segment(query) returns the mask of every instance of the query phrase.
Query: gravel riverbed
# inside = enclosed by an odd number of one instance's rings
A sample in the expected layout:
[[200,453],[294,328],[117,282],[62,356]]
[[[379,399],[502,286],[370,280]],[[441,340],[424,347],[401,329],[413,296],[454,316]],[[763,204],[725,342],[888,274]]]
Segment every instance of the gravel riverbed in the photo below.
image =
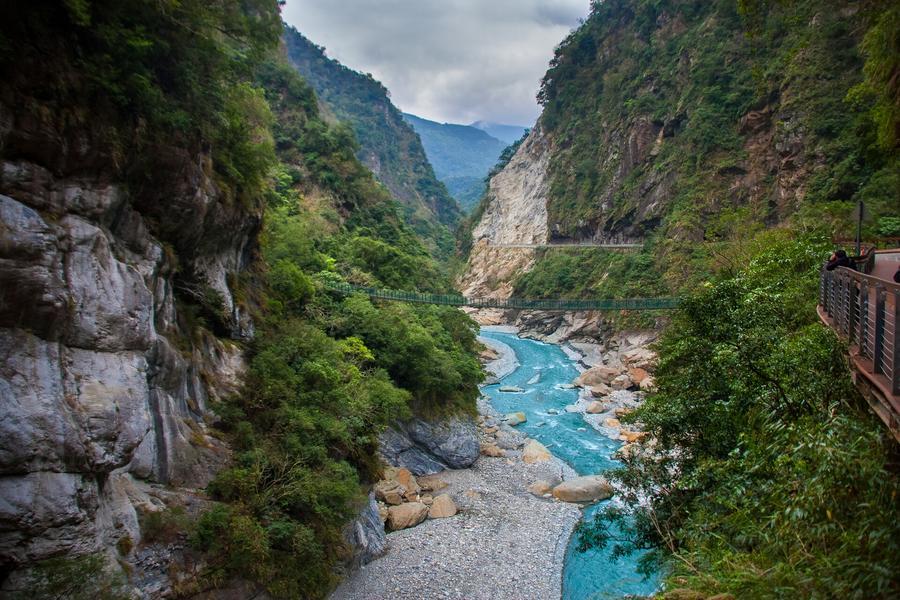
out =
[[[530,464],[522,462],[520,447],[526,438],[503,424],[504,439],[516,441],[503,457],[480,457],[471,468],[445,471],[436,476],[449,485],[439,493],[450,493],[460,510],[456,516],[440,519],[428,519],[416,527],[388,533],[388,551],[381,557],[351,573],[332,595],[332,600],[378,600],[402,597],[409,598],[484,600],[545,600],[560,597],[563,566],[568,540],[581,515],[578,506],[532,495],[526,488],[537,480],[559,481],[576,476],[574,471],[558,459]],[[501,375],[512,366],[511,349],[493,346],[501,354],[496,364],[486,367]],[[491,422],[499,416],[483,398],[479,403],[479,412]]]

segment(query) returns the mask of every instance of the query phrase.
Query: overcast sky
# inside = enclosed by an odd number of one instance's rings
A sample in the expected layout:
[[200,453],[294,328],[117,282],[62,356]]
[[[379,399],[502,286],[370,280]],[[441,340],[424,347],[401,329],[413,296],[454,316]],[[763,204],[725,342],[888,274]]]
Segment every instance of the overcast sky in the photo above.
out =
[[555,46],[588,14],[590,0],[288,0],[283,12],[283,18],[314,42],[326,48],[327,55],[358,71],[370,73],[390,90],[393,102],[403,111],[441,122],[468,123],[477,120],[531,126],[540,112],[534,98]]

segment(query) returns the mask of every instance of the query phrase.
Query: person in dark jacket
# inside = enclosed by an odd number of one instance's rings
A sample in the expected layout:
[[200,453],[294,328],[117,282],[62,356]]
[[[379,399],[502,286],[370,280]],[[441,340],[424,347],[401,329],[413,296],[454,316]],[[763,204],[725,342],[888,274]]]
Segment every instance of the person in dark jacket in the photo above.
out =
[[832,271],[839,267],[845,267],[853,269],[853,264],[845,251],[842,249],[833,253],[825,266],[826,270]]
[[898,265],[898,267],[893,277],[894,282],[899,283],[900,283],[900,265]]

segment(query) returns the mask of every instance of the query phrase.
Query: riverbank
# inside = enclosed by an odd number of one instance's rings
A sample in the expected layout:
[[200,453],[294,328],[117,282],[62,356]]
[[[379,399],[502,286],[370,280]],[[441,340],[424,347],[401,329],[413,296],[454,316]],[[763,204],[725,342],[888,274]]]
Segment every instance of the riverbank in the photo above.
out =
[[[448,484],[440,493],[449,493],[459,508],[459,513],[449,518],[427,520],[415,527],[386,534],[389,548],[386,554],[352,573],[332,595],[332,600],[371,600],[395,597],[479,600],[541,600],[560,597],[566,548],[572,531],[580,518],[580,509],[575,505],[535,497],[526,488],[536,480],[557,481],[574,476],[574,472],[558,459],[530,464],[523,463],[520,448],[506,449],[506,457],[481,456],[470,469],[444,471],[432,477]],[[478,408],[487,419],[496,419],[497,414],[483,399]],[[524,436],[512,432],[510,446],[524,444]]]

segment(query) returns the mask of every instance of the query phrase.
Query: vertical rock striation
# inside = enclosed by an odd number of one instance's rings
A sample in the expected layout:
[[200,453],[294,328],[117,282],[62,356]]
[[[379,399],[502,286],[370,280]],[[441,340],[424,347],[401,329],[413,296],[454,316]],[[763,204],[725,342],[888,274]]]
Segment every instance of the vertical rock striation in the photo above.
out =
[[[211,401],[236,392],[245,366],[238,341],[252,336],[253,326],[231,283],[252,262],[261,213],[235,200],[214,181],[209,155],[168,148],[157,148],[152,184],[143,189],[126,183],[113,143],[106,140],[101,118],[76,120],[62,110],[38,110],[39,100],[16,98],[9,92],[0,97],[0,384],[0,568],[8,573],[54,556],[74,556],[113,548],[124,537],[139,541],[138,508],[160,504],[145,493],[158,483],[185,489],[204,487],[228,457],[226,446],[206,433]],[[199,311],[216,335],[190,318]]]

